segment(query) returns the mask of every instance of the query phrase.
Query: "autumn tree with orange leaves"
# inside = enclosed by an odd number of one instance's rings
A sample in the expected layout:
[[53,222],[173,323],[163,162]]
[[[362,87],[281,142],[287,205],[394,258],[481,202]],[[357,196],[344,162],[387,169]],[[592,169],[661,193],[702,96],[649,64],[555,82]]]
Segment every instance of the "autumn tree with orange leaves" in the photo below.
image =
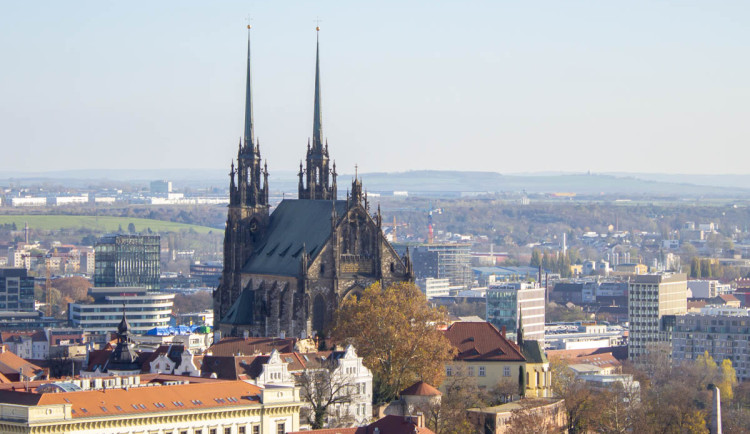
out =
[[352,297],[344,300],[337,313],[331,335],[335,341],[353,344],[359,356],[363,357],[363,362],[374,374],[374,397],[376,402],[390,402],[403,389],[420,380],[438,387],[443,379],[445,362],[452,359],[455,350],[439,329],[448,321],[446,310],[430,307],[422,292],[412,283],[397,283],[384,289],[377,282],[366,289],[359,299]]

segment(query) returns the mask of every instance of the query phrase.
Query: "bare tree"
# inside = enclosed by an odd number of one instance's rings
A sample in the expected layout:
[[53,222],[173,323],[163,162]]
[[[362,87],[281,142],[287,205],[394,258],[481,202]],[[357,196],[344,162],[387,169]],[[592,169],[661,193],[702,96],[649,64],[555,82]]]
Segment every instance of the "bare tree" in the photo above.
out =
[[551,418],[543,409],[535,408],[530,401],[526,401],[521,404],[521,408],[513,411],[507,425],[506,433],[511,434],[542,433],[553,433],[560,430],[555,427]]
[[296,381],[300,389],[301,397],[307,404],[307,409],[302,416],[306,416],[313,429],[320,429],[326,427],[337,427],[351,424],[353,420],[348,411],[341,411],[341,406],[352,402],[354,384],[351,377],[339,369],[335,361],[331,360],[325,360],[320,368],[311,368],[305,369]]
[[467,416],[467,410],[471,408],[484,407],[487,400],[486,393],[478,387],[474,378],[466,375],[463,364],[453,365],[452,375],[446,379],[442,386],[443,392],[439,403],[433,403],[424,408],[414,409],[424,413],[427,427],[437,434],[456,434],[475,431],[475,429]]

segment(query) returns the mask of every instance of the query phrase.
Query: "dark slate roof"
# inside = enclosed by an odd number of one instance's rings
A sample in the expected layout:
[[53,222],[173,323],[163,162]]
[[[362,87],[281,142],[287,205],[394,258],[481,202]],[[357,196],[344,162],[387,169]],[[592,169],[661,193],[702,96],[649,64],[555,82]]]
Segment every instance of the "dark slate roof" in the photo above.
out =
[[303,243],[312,261],[316,257],[331,234],[331,217],[333,204],[335,204],[337,214],[340,218],[346,213],[346,201],[306,200],[283,200],[270,216],[270,220],[266,235],[250,259],[243,268],[243,273],[295,276],[299,274],[301,253]]
[[246,325],[253,324],[253,318],[254,296],[255,292],[248,289],[246,289],[241,292],[240,296],[232,305],[225,315],[221,320],[221,324],[238,325]]
[[533,340],[523,340],[521,347],[522,353],[528,362],[533,363],[550,363],[546,356],[542,345],[539,341]]

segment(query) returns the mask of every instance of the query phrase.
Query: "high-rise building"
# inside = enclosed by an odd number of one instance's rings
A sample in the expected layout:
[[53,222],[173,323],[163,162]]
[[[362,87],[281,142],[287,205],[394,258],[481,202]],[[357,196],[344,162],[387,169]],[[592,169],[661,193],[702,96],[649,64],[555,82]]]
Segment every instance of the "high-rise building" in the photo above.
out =
[[705,306],[700,312],[677,316],[672,341],[672,357],[675,362],[684,361],[690,362],[707,352],[720,365],[724,359],[729,359],[735,369],[737,377],[740,381],[750,381],[750,312],[745,308],[718,306]]
[[27,275],[27,270],[24,268],[0,268],[0,311],[19,312],[34,312],[34,278]]
[[160,265],[160,237],[156,235],[114,234],[101,237],[95,245],[95,260],[94,287],[143,287],[149,289],[159,289]]
[[89,289],[89,295],[95,300],[91,303],[69,303],[69,319],[74,327],[79,327],[94,333],[109,333],[117,330],[124,313],[129,323],[129,330],[135,333],[143,333],[156,327],[164,327],[169,325],[175,293],[154,292],[142,287],[95,287]]
[[468,289],[472,288],[473,278],[471,266],[470,244],[446,243],[442,244],[421,244],[414,246],[411,255],[414,266],[414,272],[417,279],[431,278],[444,279],[450,279],[450,286]]
[[517,340],[517,331],[523,329],[524,340],[535,340],[544,343],[545,320],[546,307],[545,302],[545,289],[534,282],[512,282],[508,283],[490,285],[486,293],[486,320],[500,330],[505,327],[507,335],[511,340]]
[[260,146],[254,135],[253,109],[251,94],[250,41],[248,32],[245,121],[244,135],[239,144],[236,165],[232,162],[229,187],[230,197],[224,243],[224,263],[220,285],[214,293],[214,317],[223,333],[230,335],[277,336],[281,335],[301,337],[323,331],[331,323],[335,309],[343,299],[361,294],[364,289],[376,281],[387,287],[391,283],[413,279],[409,257],[400,257],[383,236],[381,212],[371,214],[368,200],[360,179],[356,176],[345,200],[338,200],[336,164],[329,157],[328,145],[322,133],[322,121],[319,44],[316,51],[313,133],[307,147],[305,165],[300,164],[297,200],[284,199],[270,214],[268,174],[265,162],[261,164]]
[[628,298],[629,322],[630,326],[629,333],[628,358],[634,360],[648,352],[650,346],[660,343],[669,344],[671,340],[671,335],[677,315],[684,315],[687,311],[687,279],[684,273],[665,273],[637,275],[629,283]]

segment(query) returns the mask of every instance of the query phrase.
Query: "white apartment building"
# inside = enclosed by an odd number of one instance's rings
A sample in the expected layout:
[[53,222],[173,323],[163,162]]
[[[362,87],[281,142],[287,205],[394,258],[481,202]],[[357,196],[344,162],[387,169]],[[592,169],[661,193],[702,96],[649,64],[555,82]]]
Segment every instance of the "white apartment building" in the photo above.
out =
[[648,352],[648,347],[659,342],[671,343],[671,330],[674,324],[675,316],[687,314],[687,279],[685,274],[675,273],[660,273],[654,274],[636,275],[629,285],[628,302],[630,328],[629,333],[628,358],[633,360]]
[[448,296],[450,295],[450,279],[446,278],[441,279],[428,277],[428,278],[417,279],[415,283],[423,292],[428,300],[435,297]]
[[69,303],[69,318],[72,325],[94,333],[109,333],[115,330],[122,319],[124,309],[131,331],[135,333],[143,333],[155,327],[164,327],[169,325],[175,294],[159,292],[153,292],[143,287],[95,287],[89,289],[89,293],[94,299],[94,303]]
[[728,284],[722,284],[717,280],[690,280],[686,283],[688,288],[692,294],[692,298],[713,298],[722,294],[727,294],[731,292],[731,286]]
[[11,206],[16,207],[28,207],[47,206],[47,197],[15,197],[11,199]]
[[546,307],[545,302],[545,289],[535,282],[510,282],[501,284],[491,284],[488,288],[486,294],[486,320],[500,330],[505,326],[507,338],[515,341],[517,328],[522,325],[525,340],[539,340],[544,346],[545,320]]

